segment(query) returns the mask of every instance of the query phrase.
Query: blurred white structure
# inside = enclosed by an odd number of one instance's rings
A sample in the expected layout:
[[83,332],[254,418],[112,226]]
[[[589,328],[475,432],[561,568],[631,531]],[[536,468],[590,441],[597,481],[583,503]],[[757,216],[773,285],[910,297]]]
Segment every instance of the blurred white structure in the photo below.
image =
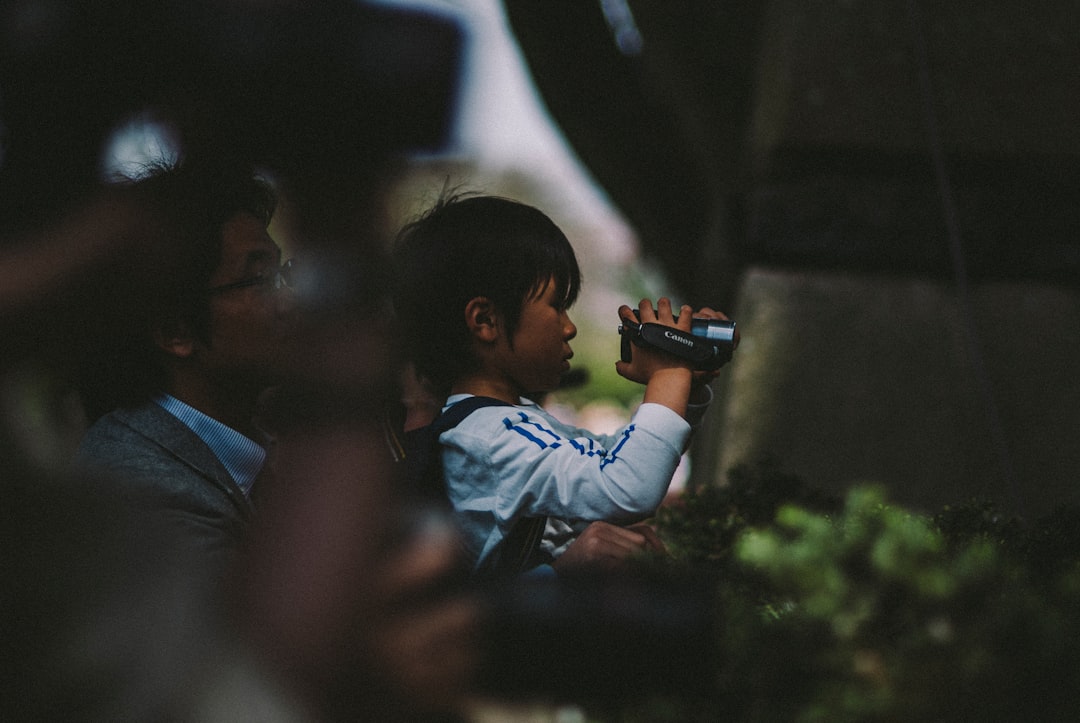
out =
[[527,176],[542,197],[534,201],[561,225],[574,229],[587,229],[597,237],[588,239],[571,238],[593,262],[621,265],[636,259],[637,244],[631,229],[581,164],[550,117],[532,81],[529,70],[513,36],[502,4],[497,0],[379,0],[385,4],[425,9],[456,18],[466,33],[461,101],[450,144],[440,158],[469,162],[480,177]]

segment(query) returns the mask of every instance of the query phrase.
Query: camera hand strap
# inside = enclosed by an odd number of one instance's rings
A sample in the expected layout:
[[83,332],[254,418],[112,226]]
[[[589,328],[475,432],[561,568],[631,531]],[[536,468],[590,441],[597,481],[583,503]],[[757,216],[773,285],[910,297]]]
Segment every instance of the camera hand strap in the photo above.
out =
[[622,337],[622,360],[628,362],[632,359],[629,343],[657,348],[697,364],[705,363],[716,355],[716,347],[706,340],[694,337],[687,333],[661,324],[651,323],[635,324],[625,320],[620,330]]

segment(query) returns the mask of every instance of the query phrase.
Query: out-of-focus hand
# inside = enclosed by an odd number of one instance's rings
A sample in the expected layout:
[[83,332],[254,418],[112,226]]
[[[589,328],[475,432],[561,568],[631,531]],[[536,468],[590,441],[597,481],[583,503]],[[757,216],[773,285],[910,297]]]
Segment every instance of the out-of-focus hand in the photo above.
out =
[[431,525],[390,556],[373,572],[370,581],[377,600],[369,639],[372,653],[384,665],[386,677],[423,710],[454,710],[463,706],[479,662],[478,634],[479,608],[477,601],[464,593],[448,593],[442,584],[460,571],[459,546],[453,530]]
[[455,530],[441,517],[413,516],[416,510],[399,498],[393,461],[379,420],[325,426],[302,426],[284,431],[274,444],[277,491],[259,510],[252,549],[237,579],[239,616],[254,652],[276,669],[276,676],[316,710],[326,709],[326,719],[400,720],[432,711],[452,712],[463,702],[478,653],[479,603],[457,592],[468,570],[461,565]]

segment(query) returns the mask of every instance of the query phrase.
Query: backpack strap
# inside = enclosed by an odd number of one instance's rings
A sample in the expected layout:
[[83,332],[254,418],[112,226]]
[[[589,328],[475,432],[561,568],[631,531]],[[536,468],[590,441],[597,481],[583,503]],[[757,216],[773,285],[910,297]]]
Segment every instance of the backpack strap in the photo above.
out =
[[487,579],[502,579],[511,577],[544,564],[550,564],[554,558],[539,548],[546,528],[547,517],[529,517],[518,519],[500,545],[478,570],[478,576]]
[[[494,406],[513,406],[503,401],[485,396],[471,396],[454,403],[428,425],[404,433],[403,444],[407,478],[413,482],[424,496],[439,500],[444,504],[448,502],[441,460],[440,436],[457,425],[478,408]],[[509,577],[542,564],[551,563],[551,558],[539,549],[547,521],[547,517],[519,518],[498,548],[485,562],[478,571],[478,575],[486,578]]]
[[490,406],[512,406],[500,400],[488,397],[475,396],[466,398],[452,405],[427,425],[405,432],[401,440],[406,478],[419,494],[428,499],[445,502],[447,498],[441,463],[441,451],[438,440],[441,434],[455,427],[470,414],[477,409]]
[[444,432],[455,427],[473,412],[480,408],[494,406],[513,406],[501,400],[483,396],[471,396],[456,402],[439,415],[430,425],[440,435]]

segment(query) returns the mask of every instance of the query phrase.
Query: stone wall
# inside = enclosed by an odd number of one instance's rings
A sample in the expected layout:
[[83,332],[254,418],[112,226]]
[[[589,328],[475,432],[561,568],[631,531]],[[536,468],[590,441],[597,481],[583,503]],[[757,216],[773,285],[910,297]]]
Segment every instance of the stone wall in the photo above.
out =
[[1080,505],[1080,379],[1080,291],[1044,283],[998,282],[975,285],[966,304],[949,284],[920,279],[847,273],[751,269],[744,278],[736,305],[743,343],[717,389],[719,400],[710,429],[695,445],[696,479],[708,483],[722,482],[731,465],[768,458],[814,485],[839,492],[853,483],[869,481],[886,484],[892,499],[931,511],[978,496],[1026,516],[1043,514],[1061,501]]

